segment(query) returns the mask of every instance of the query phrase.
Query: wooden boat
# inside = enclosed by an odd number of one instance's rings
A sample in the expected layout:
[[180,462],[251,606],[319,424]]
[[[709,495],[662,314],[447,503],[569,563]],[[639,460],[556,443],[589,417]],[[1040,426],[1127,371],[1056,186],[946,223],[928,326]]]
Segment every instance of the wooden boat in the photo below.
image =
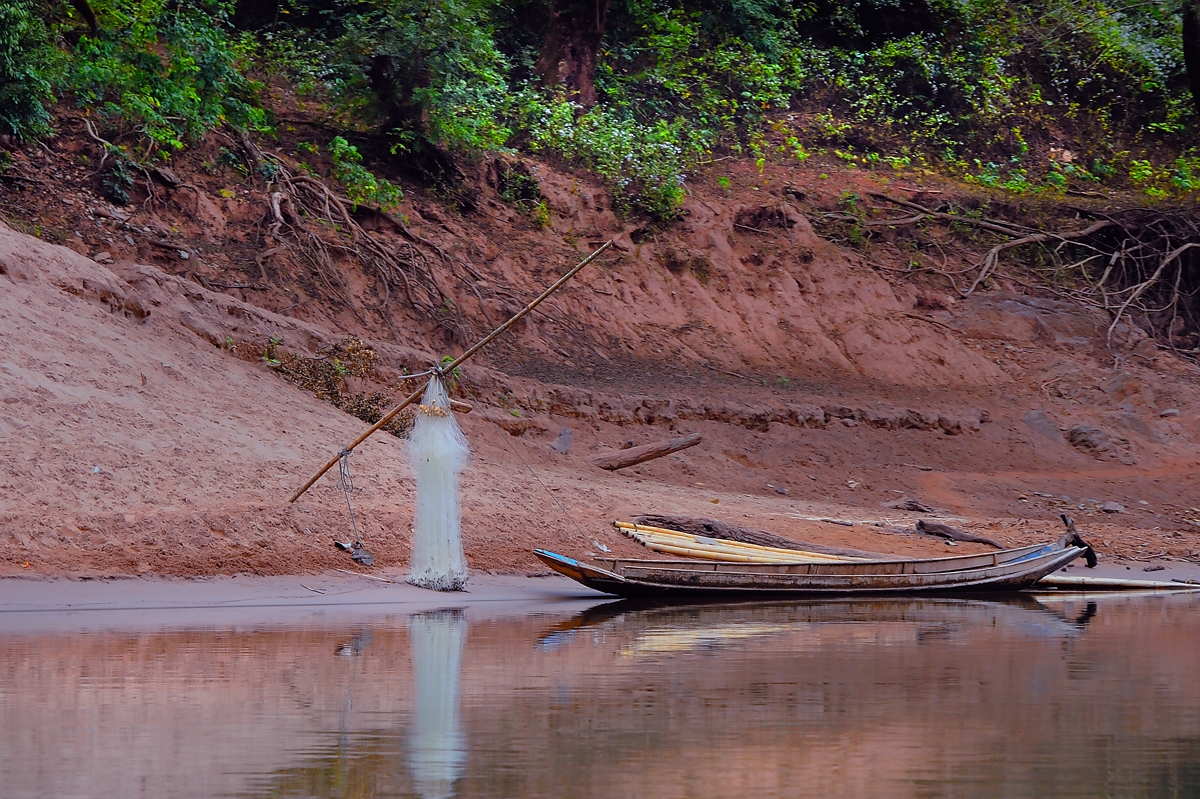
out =
[[925,559],[764,562],[732,562],[720,560],[662,560],[602,559],[582,561],[539,548],[534,554],[553,570],[598,591],[625,597],[694,597],[704,594],[735,596],[839,594],[900,594],[942,592],[999,592],[1024,590],[1083,554],[1084,548],[1059,543],[1024,547],[984,554]]

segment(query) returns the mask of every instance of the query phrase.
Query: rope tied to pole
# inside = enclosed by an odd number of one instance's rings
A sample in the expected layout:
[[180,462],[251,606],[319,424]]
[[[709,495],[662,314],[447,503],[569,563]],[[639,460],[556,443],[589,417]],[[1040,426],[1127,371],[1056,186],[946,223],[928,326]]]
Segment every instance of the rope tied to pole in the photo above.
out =
[[354,487],[349,458],[352,452],[349,448],[343,448],[338,455],[338,464],[339,468],[338,487],[343,493],[349,516],[354,537],[352,543],[334,541],[337,548],[350,553],[353,560],[365,566],[373,566],[374,556],[363,545],[356,523],[351,497]]
[[351,494],[354,490],[353,479],[350,468],[349,459],[351,451],[343,448],[339,454],[339,470],[338,487],[343,493],[347,506],[354,536],[354,546],[361,546],[361,540],[357,528],[351,500]]

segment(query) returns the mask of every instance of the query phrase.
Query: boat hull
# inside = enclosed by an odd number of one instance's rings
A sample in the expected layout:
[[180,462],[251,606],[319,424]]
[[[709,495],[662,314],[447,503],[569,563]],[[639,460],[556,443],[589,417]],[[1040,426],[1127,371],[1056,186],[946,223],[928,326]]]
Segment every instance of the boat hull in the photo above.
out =
[[1047,546],[1014,559],[965,569],[926,571],[920,565],[929,561],[886,561],[837,564],[752,564],[711,562],[618,560],[596,563],[581,561],[542,549],[534,554],[551,569],[595,590],[623,597],[695,597],[707,595],[735,598],[772,596],[925,594],[930,593],[1003,592],[1024,590],[1083,554],[1082,548]]

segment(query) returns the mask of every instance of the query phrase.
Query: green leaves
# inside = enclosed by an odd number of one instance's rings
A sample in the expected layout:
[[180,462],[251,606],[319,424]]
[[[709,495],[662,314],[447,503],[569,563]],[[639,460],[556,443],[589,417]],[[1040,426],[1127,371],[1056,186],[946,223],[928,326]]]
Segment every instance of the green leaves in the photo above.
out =
[[491,34],[490,12],[492,4],[487,0],[382,0],[364,5],[346,20],[340,48],[377,95],[387,121],[406,148],[417,140],[402,137],[414,133],[430,143],[454,150],[491,150],[503,146],[511,132],[499,122],[508,99],[507,61],[497,48]]
[[549,149],[592,168],[607,181],[621,211],[645,213],[658,218],[674,217],[685,194],[684,183],[686,173],[709,145],[706,133],[691,128],[686,118],[642,123],[599,105],[587,111],[571,101],[545,96],[529,88],[519,97],[523,124],[530,137],[530,147],[535,150]]
[[225,28],[223,13],[210,14],[195,6],[185,5],[168,12],[162,0],[105,0],[94,5],[102,26],[98,37],[81,37],[61,79],[61,89],[80,105],[110,118],[114,123],[130,125],[164,151],[180,149],[226,119],[239,127],[262,128],[266,117],[254,98],[253,87],[238,69],[238,47]]
[[44,23],[24,0],[0,0],[0,133],[16,135],[24,137],[45,134],[50,130],[50,115],[47,108],[55,99],[52,92],[52,80],[57,68],[57,53],[50,45],[48,31]]
[[384,210],[391,210],[399,205],[404,196],[401,189],[386,179],[378,178],[362,165],[362,156],[354,145],[349,144],[342,136],[335,136],[329,146],[331,159],[333,163],[333,175],[346,188],[348,198],[356,209],[358,204],[367,203],[376,204]]

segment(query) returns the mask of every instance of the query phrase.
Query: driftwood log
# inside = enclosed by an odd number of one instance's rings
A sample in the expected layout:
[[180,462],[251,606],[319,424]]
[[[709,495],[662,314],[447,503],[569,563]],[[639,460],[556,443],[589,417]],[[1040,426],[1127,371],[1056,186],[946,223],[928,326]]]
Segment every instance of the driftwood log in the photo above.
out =
[[1064,547],[1069,546],[1079,546],[1085,549],[1084,556],[1087,568],[1094,568],[1098,562],[1098,558],[1092,546],[1085,541],[1077,531],[1073,518],[1065,514],[1061,514],[1060,518],[1066,527],[1066,531],[1060,539],[1060,545]]
[[686,436],[594,456],[589,459],[592,464],[605,470],[614,471],[667,455],[700,444],[703,438],[697,432]]
[[832,547],[797,541],[766,532],[749,529],[711,519],[657,515],[642,515],[633,519],[634,524],[667,529],[689,534],[777,548],[796,549],[832,555],[871,558],[885,558],[889,556],[877,553],[845,548]]
[[972,534],[954,527],[936,522],[929,522],[919,519],[916,523],[916,531],[945,538],[950,540],[985,544],[1000,549],[1005,549],[1003,545],[992,539]]

